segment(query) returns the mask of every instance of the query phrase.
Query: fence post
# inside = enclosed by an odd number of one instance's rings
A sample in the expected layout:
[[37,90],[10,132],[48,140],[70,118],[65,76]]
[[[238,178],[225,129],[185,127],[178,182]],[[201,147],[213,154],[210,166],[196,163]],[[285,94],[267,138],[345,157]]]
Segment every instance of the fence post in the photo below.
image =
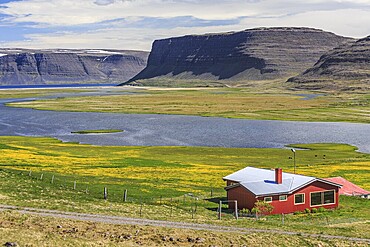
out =
[[142,210],[143,204],[141,200],[140,209],[140,217],[142,217]]
[[125,189],[124,192],[123,201],[126,202],[127,200],[127,189]]
[[88,186],[86,186],[86,188],[85,193],[88,194]]
[[222,205],[222,201],[219,201],[218,215],[218,219],[221,220],[221,213]]
[[107,200],[107,187],[104,187],[104,200]]
[[282,213],[282,223],[284,226],[284,213]]
[[41,180],[43,180],[43,174],[41,174],[40,179]]
[[76,190],[76,181],[74,181],[74,184],[73,189]]
[[170,203],[171,201],[170,205],[170,209],[171,209],[170,213],[170,217],[172,217],[172,213],[173,209],[172,200],[173,200],[171,196]]
[[31,176],[32,172],[32,170],[29,171],[29,176]]
[[238,219],[238,209],[237,200],[235,200],[235,217],[237,221]]
[[54,175],[52,175],[51,183],[53,184],[54,182]]

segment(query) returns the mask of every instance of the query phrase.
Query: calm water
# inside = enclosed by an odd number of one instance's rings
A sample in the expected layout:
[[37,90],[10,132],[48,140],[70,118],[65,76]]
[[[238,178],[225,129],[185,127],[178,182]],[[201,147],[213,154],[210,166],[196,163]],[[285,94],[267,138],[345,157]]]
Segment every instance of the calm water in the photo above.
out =
[[[358,146],[361,151],[370,153],[370,124],[336,123],[308,122],[276,121],[229,119],[222,118],[168,115],[115,114],[105,113],[87,113],[42,111],[27,109],[6,107],[2,104],[18,100],[0,100],[0,135],[46,136],[55,137],[64,141],[73,141],[98,145],[134,145],[157,146],[209,146],[232,147],[263,147],[282,148],[285,144],[298,143],[306,143],[327,142],[346,143]],[[70,132],[87,129],[124,129],[123,133],[88,135],[73,134]],[[116,92],[105,91],[99,94],[112,94]],[[60,97],[60,94],[52,97]]]
[[0,85],[0,89],[23,89],[21,88],[27,89],[31,89],[36,88],[34,89],[41,88],[67,88],[86,87],[93,87],[110,86],[114,86],[118,84],[47,84],[45,85]]

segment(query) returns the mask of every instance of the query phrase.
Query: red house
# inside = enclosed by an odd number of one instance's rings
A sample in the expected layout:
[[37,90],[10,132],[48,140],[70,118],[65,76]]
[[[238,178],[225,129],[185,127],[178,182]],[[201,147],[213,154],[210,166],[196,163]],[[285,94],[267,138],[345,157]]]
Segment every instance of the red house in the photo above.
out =
[[[238,209],[246,208],[250,210],[254,207],[255,202],[262,200],[268,203],[271,203],[274,208],[272,214],[291,213],[308,209],[323,207],[328,209],[337,207],[339,202],[339,189],[341,185],[336,183],[313,177],[306,176],[282,172],[281,167],[274,170],[262,169],[251,167],[247,167],[223,178],[227,183],[226,189],[228,200],[237,200],[238,204]],[[235,207],[230,202],[229,207]]]

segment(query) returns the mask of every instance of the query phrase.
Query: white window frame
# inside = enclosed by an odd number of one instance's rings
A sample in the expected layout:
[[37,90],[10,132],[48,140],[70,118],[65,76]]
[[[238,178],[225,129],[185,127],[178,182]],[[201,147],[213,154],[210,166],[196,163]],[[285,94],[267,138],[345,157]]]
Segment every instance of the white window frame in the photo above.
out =
[[[336,196],[335,189],[331,190],[317,191],[310,192],[310,207],[318,207],[327,205],[331,205],[336,204]],[[322,193],[322,197],[324,193],[324,192],[328,192],[329,191],[333,191],[334,193],[334,202],[332,203],[320,204],[316,205],[312,205],[311,198],[311,194],[314,193]],[[321,196],[321,201],[323,201],[323,199]]]
[[[279,197],[279,201],[287,201],[287,195],[280,195]],[[285,197],[285,199],[281,199],[281,197]]]
[[[296,193],[298,194],[294,194],[294,205],[298,205],[305,204],[305,193]],[[296,195],[303,195],[303,202],[301,203],[296,203]]]
[[[264,197],[264,202],[269,203],[273,202],[272,201],[272,197],[270,196],[268,197]],[[268,198],[270,198],[270,201],[265,200]]]

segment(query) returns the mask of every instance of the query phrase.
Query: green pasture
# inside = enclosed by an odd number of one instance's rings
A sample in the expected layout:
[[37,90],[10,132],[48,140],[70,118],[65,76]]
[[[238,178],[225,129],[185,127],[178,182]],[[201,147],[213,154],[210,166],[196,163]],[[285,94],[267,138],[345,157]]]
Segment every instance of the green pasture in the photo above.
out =
[[[222,221],[218,221],[216,210],[218,201],[225,197],[223,176],[248,166],[268,168],[281,167],[287,172],[293,172],[293,162],[290,149],[213,148],[207,147],[140,147],[96,146],[73,143],[64,143],[52,138],[20,137],[0,137],[0,197],[2,204],[63,210],[168,220],[197,222],[277,229],[294,229],[298,231],[366,237],[370,216],[369,200],[349,197],[341,197],[339,210],[313,214],[287,215],[283,226],[279,215],[267,217],[267,221],[257,221],[246,218],[236,221],[225,211]],[[341,176],[369,190],[370,155],[357,152],[355,147],[342,144],[306,144],[304,145],[293,145],[296,149],[297,173],[320,177]],[[123,201],[124,190],[128,191],[126,203]],[[107,200],[104,200],[104,186],[108,192]]]
[[[207,147],[186,147],[102,146],[97,146],[72,143],[64,143],[56,139],[48,138],[2,136],[0,140],[0,161],[1,167],[27,171],[55,173],[74,176],[91,177],[93,181],[110,182],[116,184],[128,184],[143,185],[142,191],[166,195],[176,195],[186,193],[208,192],[212,188],[221,190],[224,185],[222,177],[247,166],[266,168],[282,167],[285,172],[293,172],[293,164],[292,153],[289,148],[285,149],[231,148]],[[324,177],[341,176],[350,180],[365,188],[370,189],[370,182],[366,178],[370,171],[370,155],[358,152],[355,147],[342,144],[309,144],[305,145],[293,145],[294,147],[303,148],[308,150],[296,150],[297,173],[311,176]]]

